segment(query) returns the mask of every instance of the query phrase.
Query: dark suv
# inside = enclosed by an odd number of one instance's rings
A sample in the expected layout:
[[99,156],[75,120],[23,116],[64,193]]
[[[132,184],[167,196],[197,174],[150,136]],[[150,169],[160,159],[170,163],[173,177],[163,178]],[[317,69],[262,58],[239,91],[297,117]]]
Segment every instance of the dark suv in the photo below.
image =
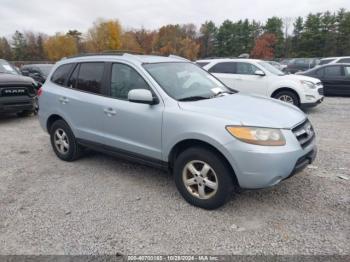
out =
[[28,76],[32,78],[39,83],[42,84],[44,83],[53,66],[53,64],[30,64],[26,65],[23,65],[21,68],[21,72],[24,76]]
[[16,113],[20,116],[30,115],[36,111],[37,107],[37,85],[35,81],[29,77],[21,76],[12,65],[5,60],[0,59],[0,113]]
[[297,72],[302,72],[310,69],[314,67],[319,64],[320,60],[321,59],[315,58],[294,58],[289,61],[287,66],[284,70],[285,72],[294,74]]

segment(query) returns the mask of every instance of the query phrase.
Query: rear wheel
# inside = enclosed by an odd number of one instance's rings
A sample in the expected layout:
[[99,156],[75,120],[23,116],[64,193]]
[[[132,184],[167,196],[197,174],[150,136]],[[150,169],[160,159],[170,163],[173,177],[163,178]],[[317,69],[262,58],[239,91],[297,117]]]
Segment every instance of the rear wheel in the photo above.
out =
[[61,159],[65,161],[73,161],[80,157],[82,153],[82,147],[77,143],[74,135],[70,128],[66,122],[62,120],[58,120],[54,122],[50,130],[51,143],[54,151],[57,156]]
[[299,106],[299,101],[298,96],[294,93],[290,91],[282,91],[278,92],[273,96],[274,98],[290,104],[292,104],[296,106]]
[[186,201],[191,204],[206,209],[215,209],[225,204],[233,192],[233,175],[230,169],[222,158],[210,150],[198,147],[199,148],[191,148],[181,153],[175,161],[174,168],[174,176],[176,185],[179,191]]

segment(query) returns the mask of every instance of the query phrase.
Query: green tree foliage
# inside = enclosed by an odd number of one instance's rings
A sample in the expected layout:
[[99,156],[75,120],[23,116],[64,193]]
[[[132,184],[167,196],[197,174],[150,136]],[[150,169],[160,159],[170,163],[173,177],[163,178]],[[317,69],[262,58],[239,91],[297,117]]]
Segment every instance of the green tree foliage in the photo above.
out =
[[214,22],[210,21],[208,21],[203,24],[202,25],[200,29],[200,35],[199,39],[200,45],[200,56],[203,57],[209,57],[214,56],[215,53],[217,32],[218,30]]
[[275,56],[279,57],[283,56],[285,52],[284,47],[284,38],[283,27],[283,23],[282,19],[274,16],[268,19],[264,28],[265,33],[273,34],[276,38],[276,42],[274,47],[275,55]]
[[13,55],[13,59],[18,60],[25,60],[28,58],[27,53],[27,42],[25,36],[24,38],[24,34],[18,31],[16,31],[12,38]]

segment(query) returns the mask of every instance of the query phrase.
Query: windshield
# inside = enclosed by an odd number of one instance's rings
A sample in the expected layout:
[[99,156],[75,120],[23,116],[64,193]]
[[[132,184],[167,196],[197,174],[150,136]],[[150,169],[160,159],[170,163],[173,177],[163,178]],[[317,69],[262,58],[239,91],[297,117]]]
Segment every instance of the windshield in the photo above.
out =
[[286,74],[283,73],[283,72],[278,69],[267,62],[258,62],[258,64],[271,73],[275,75],[281,76]]
[[38,66],[41,71],[42,72],[44,76],[48,76],[50,72],[53,67],[53,65],[41,65],[39,66]]
[[18,73],[14,67],[6,61],[4,60],[0,60],[0,73],[4,73],[18,75]]
[[218,80],[206,71],[191,63],[185,62],[168,62],[166,63],[161,63],[143,64],[144,67],[163,89],[168,95],[177,100],[190,101],[192,97],[193,100],[208,99],[214,97],[219,94],[226,93],[233,93]]

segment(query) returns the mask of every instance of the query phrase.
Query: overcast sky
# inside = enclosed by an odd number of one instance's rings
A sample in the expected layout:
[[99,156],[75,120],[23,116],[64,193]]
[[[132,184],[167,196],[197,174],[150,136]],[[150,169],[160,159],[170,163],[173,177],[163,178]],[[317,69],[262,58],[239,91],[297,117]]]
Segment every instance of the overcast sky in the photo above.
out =
[[327,10],[334,11],[343,8],[350,10],[350,0],[100,0],[96,1],[80,0],[0,0],[0,36],[11,36],[15,30],[23,31],[28,30],[50,34],[57,32],[65,32],[71,29],[75,29],[85,32],[97,18],[118,18],[124,28],[140,28],[155,29],[165,24],[174,23],[193,23],[199,25],[207,20],[212,20],[218,24],[222,23],[225,19],[236,20],[247,18],[254,19],[264,22],[267,18],[275,15],[281,17],[290,17],[305,16],[310,12],[323,12]]

